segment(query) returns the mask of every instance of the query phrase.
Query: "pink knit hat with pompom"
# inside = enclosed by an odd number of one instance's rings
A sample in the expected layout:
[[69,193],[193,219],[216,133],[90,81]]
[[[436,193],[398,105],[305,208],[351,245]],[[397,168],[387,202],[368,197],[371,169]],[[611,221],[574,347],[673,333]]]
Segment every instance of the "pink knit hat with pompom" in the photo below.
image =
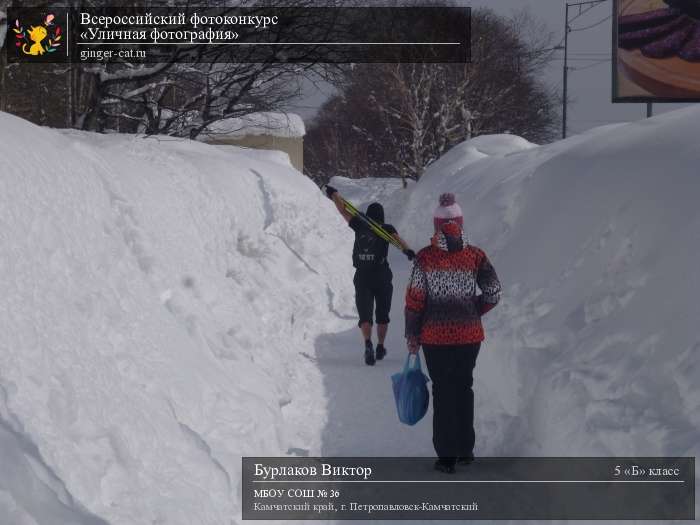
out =
[[434,216],[434,222],[435,232],[439,231],[442,225],[451,222],[457,223],[461,227],[463,227],[463,214],[460,207],[456,202],[454,193],[445,193],[439,196],[439,206],[435,209]]

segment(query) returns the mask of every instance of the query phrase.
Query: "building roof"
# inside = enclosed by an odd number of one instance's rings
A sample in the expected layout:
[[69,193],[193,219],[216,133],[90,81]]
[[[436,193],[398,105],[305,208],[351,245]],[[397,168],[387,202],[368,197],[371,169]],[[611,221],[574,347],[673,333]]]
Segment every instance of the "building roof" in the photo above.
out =
[[305,136],[305,124],[299,115],[291,113],[267,112],[258,112],[239,117],[224,119],[211,124],[201,134],[206,137],[217,138],[229,137],[234,138],[240,138],[252,135],[268,135],[288,138]]

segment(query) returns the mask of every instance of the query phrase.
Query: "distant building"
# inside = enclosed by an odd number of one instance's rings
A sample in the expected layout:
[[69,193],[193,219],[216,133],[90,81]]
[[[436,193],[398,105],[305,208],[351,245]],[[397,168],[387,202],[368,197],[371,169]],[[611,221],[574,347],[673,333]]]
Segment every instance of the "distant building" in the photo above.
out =
[[201,134],[201,140],[209,144],[230,145],[255,149],[274,150],[282,151],[288,155],[291,163],[298,171],[303,172],[303,138],[305,134],[305,126],[300,116],[295,114],[265,112],[263,113],[254,113],[241,117],[232,118],[214,122]]

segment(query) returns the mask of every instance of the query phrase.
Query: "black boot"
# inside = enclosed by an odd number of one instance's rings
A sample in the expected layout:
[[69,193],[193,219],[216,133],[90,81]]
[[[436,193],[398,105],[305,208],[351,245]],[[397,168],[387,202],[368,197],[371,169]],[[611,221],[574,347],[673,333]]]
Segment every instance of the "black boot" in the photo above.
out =
[[460,465],[465,466],[471,464],[474,460],[474,456],[475,455],[471,454],[468,456],[458,457],[456,462]]
[[434,469],[441,472],[448,474],[454,474],[456,471],[455,467],[455,463],[453,459],[437,459],[434,464]]
[[377,361],[381,360],[385,357],[387,353],[386,349],[383,344],[379,343],[376,348],[376,359]]
[[373,346],[371,341],[367,339],[366,343],[364,356],[366,365],[372,366],[375,365],[375,355]]

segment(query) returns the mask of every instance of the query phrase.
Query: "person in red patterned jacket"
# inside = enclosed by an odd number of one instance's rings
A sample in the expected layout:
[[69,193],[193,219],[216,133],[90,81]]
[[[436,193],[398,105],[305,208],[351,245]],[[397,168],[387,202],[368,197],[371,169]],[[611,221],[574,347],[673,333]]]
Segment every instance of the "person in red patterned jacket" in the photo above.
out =
[[430,245],[422,249],[416,256],[406,294],[405,316],[407,341],[409,352],[416,354],[422,346],[432,383],[433,403],[433,442],[438,458],[435,469],[449,473],[455,472],[455,465],[472,463],[475,438],[473,424],[474,416],[473,371],[484,334],[481,317],[499,302],[502,287],[492,265],[482,250],[469,244],[463,228],[463,214],[452,193],[440,195],[439,204],[434,215],[435,232]]

